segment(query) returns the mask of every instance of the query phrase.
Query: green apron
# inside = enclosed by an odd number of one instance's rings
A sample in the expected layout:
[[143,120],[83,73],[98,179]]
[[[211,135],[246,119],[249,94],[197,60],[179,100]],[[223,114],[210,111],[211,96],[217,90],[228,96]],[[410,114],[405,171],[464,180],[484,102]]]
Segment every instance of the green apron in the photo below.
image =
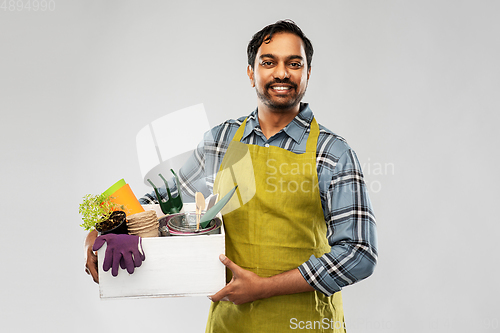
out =
[[[296,268],[309,259],[312,254],[318,257],[330,251],[326,236],[327,231],[321,204],[316,167],[316,150],[319,128],[317,122],[313,119],[305,153],[297,154],[278,147],[263,147],[240,143],[244,130],[246,121],[240,126],[228,148],[215,181],[214,192],[224,195],[237,182],[239,186],[237,193],[225,208],[224,221],[227,257],[243,268],[253,272],[262,277],[269,277]],[[212,302],[205,332],[210,333],[256,332],[261,333],[294,332],[345,332],[342,300],[340,291],[329,297],[316,291],[267,298],[240,305],[225,301]],[[232,279],[231,271],[227,268],[227,282]],[[247,175],[235,174],[243,169],[247,169]],[[239,165],[235,164],[235,155],[240,160]]]

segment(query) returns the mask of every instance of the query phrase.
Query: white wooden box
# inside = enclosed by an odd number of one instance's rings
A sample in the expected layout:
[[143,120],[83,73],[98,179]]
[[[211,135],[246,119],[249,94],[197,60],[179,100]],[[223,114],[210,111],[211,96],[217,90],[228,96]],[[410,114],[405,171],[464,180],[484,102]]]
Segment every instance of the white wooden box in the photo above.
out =
[[[142,245],[146,258],[140,267],[136,268],[133,274],[129,274],[126,270],[120,268],[118,276],[112,277],[111,270],[104,272],[102,268],[106,246],[105,244],[98,252],[99,284],[100,295],[101,299],[131,297],[169,297],[192,296],[206,296],[214,294],[226,285],[225,267],[219,260],[219,255],[225,252],[225,238],[223,225],[220,234],[216,234],[192,236],[175,236],[143,238]],[[193,204],[186,203],[183,208],[187,211],[194,211]]]

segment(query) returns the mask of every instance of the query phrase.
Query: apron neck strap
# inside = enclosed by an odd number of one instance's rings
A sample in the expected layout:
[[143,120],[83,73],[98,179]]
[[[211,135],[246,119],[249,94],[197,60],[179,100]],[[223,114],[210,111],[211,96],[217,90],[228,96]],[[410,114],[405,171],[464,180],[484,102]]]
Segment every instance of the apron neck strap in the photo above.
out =
[[306,146],[306,152],[309,152],[316,153],[318,137],[319,135],[319,126],[317,122],[314,117],[313,118],[310,125],[310,130]]
[[[306,152],[316,152],[317,142],[319,134],[319,126],[317,122],[313,116],[312,122],[311,120],[309,135],[308,138],[306,145]],[[246,117],[236,132],[232,140],[233,141],[235,141],[240,142],[243,136],[247,119]]]
[[242,123],[239,127],[234,136],[232,140],[233,141],[235,141],[240,142],[243,136],[246,123],[247,119],[248,118],[245,118]]

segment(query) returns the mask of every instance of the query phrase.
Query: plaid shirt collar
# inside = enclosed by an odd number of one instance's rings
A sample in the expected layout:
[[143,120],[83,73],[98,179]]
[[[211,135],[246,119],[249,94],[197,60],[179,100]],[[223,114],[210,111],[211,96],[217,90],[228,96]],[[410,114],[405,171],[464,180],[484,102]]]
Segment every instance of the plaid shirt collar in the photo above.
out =
[[[298,145],[301,141],[309,130],[310,124],[314,116],[312,112],[307,103],[301,103],[300,110],[299,114],[284,128],[279,132],[275,135],[278,135],[283,132],[289,137],[294,140]],[[260,136],[266,141],[260,126],[258,118],[258,109],[256,108],[248,117],[244,132],[242,137],[242,141],[255,132],[255,134]]]

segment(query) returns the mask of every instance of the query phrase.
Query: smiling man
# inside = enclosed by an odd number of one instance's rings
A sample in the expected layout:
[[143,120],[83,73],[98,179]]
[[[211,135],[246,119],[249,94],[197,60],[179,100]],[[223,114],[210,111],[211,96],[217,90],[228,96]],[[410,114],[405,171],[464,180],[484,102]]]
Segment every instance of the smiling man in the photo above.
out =
[[[280,21],[266,27],[254,35],[248,46],[248,77],[257,94],[257,109],[246,118],[229,121],[213,130],[214,137],[221,137],[221,133],[228,133],[222,147],[228,146],[225,156],[238,154],[239,145],[227,144],[228,140],[245,143],[251,155],[257,193],[248,203],[224,216],[227,257],[222,255],[220,259],[229,269],[227,286],[211,297],[212,303],[206,332],[285,332],[297,329],[318,332],[345,332],[345,327],[341,294],[341,288],[365,278],[373,272],[377,258],[377,243],[374,217],[359,164],[355,154],[343,139],[317,123],[307,104],[301,104],[310,77],[313,51],[312,45],[300,28],[290,21]],[[198,149],[199,155],[207,156]],[[215,162],[216,170],[221,163]],[[214,181],[217,185],[219,174]]]
[[[301,38],[293,33],[282,32],[274,35],[272,39],[265,40],[258,49],[256,56],[252,53],[255,45],[251,44],[249,48],[250,56],[247,71],[251,84],[255,87],[258,98],[259,119],[264,136],[268,139],[287,125],[300,112],[300,102],[305,94],[311,69],[310,61],[306,61],[306,53],[304,44]],[[312,52],[312,45],[308,42],[310,47]]]
[[277,33],[272,40],[262,44],[259,48],[255,59],[249,60],[258,62],[249,65],[247,71],[249,77],[252,84],[256,89],[257,95],[259,99],[258,106],[264,106],[275,111],[282,110],[281,113],[298,112],[298,106],[306,91],[308,79],[309,79],[311,68],[306,61],[306,56],[304,46],[300,37],[296,35],[288,33]]
[[[255,193],[247,203],[223,216],[226,235],[226,254],[219,258],[227,268],[227,285],[210,298],[212,302],[206,332],[285,332],[297,330],[319,332],[345,332],[345,327],[341,293],[341,289],[371,275],[377,262],[377,242],[375,220],[357,157],[344,139],[317,123],[308,104],[301,103],[310,77],[313,52],[312,44],[297,25],[291,21],[279,21],[256,32],[248,46],[248,77],[257,94],[257,108],[246,117],[226,121],[210,130],[188,161],[179,171],[183,196],[192,198],[197,190],[207,195],[212,192],[225,193],[230,189],[223,186],[221,167],[232,157],[250,154],[252,178],[255,182]],[[98,280],[95,259],[91,250],[96,235],[89,234],[87,266],[94,280]],[[142,204],[157,203],[154,192],[140,199]]]

